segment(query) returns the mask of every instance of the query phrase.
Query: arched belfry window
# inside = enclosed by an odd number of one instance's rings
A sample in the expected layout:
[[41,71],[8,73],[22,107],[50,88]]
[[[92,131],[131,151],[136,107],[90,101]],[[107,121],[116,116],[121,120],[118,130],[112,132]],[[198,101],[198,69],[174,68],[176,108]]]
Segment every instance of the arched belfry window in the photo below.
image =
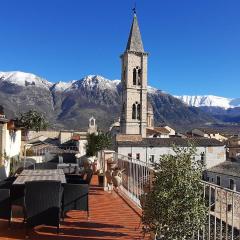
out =
[[139,104],[137,104],[137,119],[140,120],[141,118],[141,105]]
[[137,114],[136,111],[136,105],[135,102],[132,106],[132,119],[136,119]]
[[135,67],[133,70],[133,85],[136,85],[137,83],[137,71]]
[[141,69],[138,69],[137,80],[137,84],[140,85],[141,85],[142,72]]

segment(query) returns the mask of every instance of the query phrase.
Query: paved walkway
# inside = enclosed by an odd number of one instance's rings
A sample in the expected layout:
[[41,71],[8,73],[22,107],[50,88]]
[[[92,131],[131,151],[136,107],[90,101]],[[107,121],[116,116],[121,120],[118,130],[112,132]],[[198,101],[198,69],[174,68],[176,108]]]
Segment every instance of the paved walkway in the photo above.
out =
[[[56,233],[56,228],[44,226],[39,226],[30,232],[30,239],[52,240],[58,239],[61,240],[80,239],[78,240],[97,239],[111,240],[118,239],[122,240],[139,239],[143,239],[143,236],[141,232],[141,226],[139,229],[140,217],[117,193],[113,192],[111,193],[105,192],[97,187],[97,177],[94,176],[91,187],[90,194],[90,217],[88,220],[86,213],[77,211],[71,211],[61,224],[59,236]],[[0,219],[0,240],[7,239],[25,239],[25,234],[24,225],[22,222],[22,218],[13,218],[11,229],[7,229],[8,224]]]

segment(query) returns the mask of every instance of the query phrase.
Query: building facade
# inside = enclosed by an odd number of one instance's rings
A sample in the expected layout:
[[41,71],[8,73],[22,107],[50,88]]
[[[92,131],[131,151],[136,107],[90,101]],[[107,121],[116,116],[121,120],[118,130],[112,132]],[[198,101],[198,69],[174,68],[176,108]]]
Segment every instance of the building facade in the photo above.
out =
[[240,163],[236,162],[226,161],[224,162],[219,164],[208,169],[206,173],[206,181],[212,182],[222,187],[231,189],[240,192]]
[[[140,141],[124,141],[118,142],[118,147],[117,152],[122,155],[127,156],[140,160],[144,162],[149,162],[151,161],[158,162],[163,154],[174,154],[173,145],[181,147],[189,147],[189,140],[180,138],[147,138]],[[221,163],[226,161],[226,152],[224,144],[214,139],[197,138],[195,139],[191,139],[191,141],[196,147],[196,155],[194,156],[195,160],[199,160],[203,161],[207,169],[208,169]]]
[[0,165],[4,165],[6,169],[7,174],[9,174],[10,170],[10,166],[12,161],[18,161],[20,157],[21,153],[21,129],[20,129],[16,126],[14,121],[6,119],[4,115],[0,115]]

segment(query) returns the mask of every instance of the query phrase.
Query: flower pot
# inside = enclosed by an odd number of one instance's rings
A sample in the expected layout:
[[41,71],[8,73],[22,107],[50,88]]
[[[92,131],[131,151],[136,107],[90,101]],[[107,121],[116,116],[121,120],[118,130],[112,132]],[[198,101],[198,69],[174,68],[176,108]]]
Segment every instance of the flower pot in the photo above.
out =
[[104,175],[98,175],[98,183],[100,187],[104,187]]

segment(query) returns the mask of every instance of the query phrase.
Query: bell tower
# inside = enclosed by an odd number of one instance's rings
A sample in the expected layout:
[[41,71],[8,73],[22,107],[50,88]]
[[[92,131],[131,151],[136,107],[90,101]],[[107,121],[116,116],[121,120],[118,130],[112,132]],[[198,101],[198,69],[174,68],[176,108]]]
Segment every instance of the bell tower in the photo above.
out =
[[121,134],[133,134],[140,135],[144,138],[146,137],[147,117],[147,67],[148,53],[144,52],[142,40],[138,23],[136,12],[134,12],[133,20],[126,48],[124,52],[121,56],[122,64],[122,74],[121,78],[122,88],[122,103],[121,120],[120,124],[121,128]]

